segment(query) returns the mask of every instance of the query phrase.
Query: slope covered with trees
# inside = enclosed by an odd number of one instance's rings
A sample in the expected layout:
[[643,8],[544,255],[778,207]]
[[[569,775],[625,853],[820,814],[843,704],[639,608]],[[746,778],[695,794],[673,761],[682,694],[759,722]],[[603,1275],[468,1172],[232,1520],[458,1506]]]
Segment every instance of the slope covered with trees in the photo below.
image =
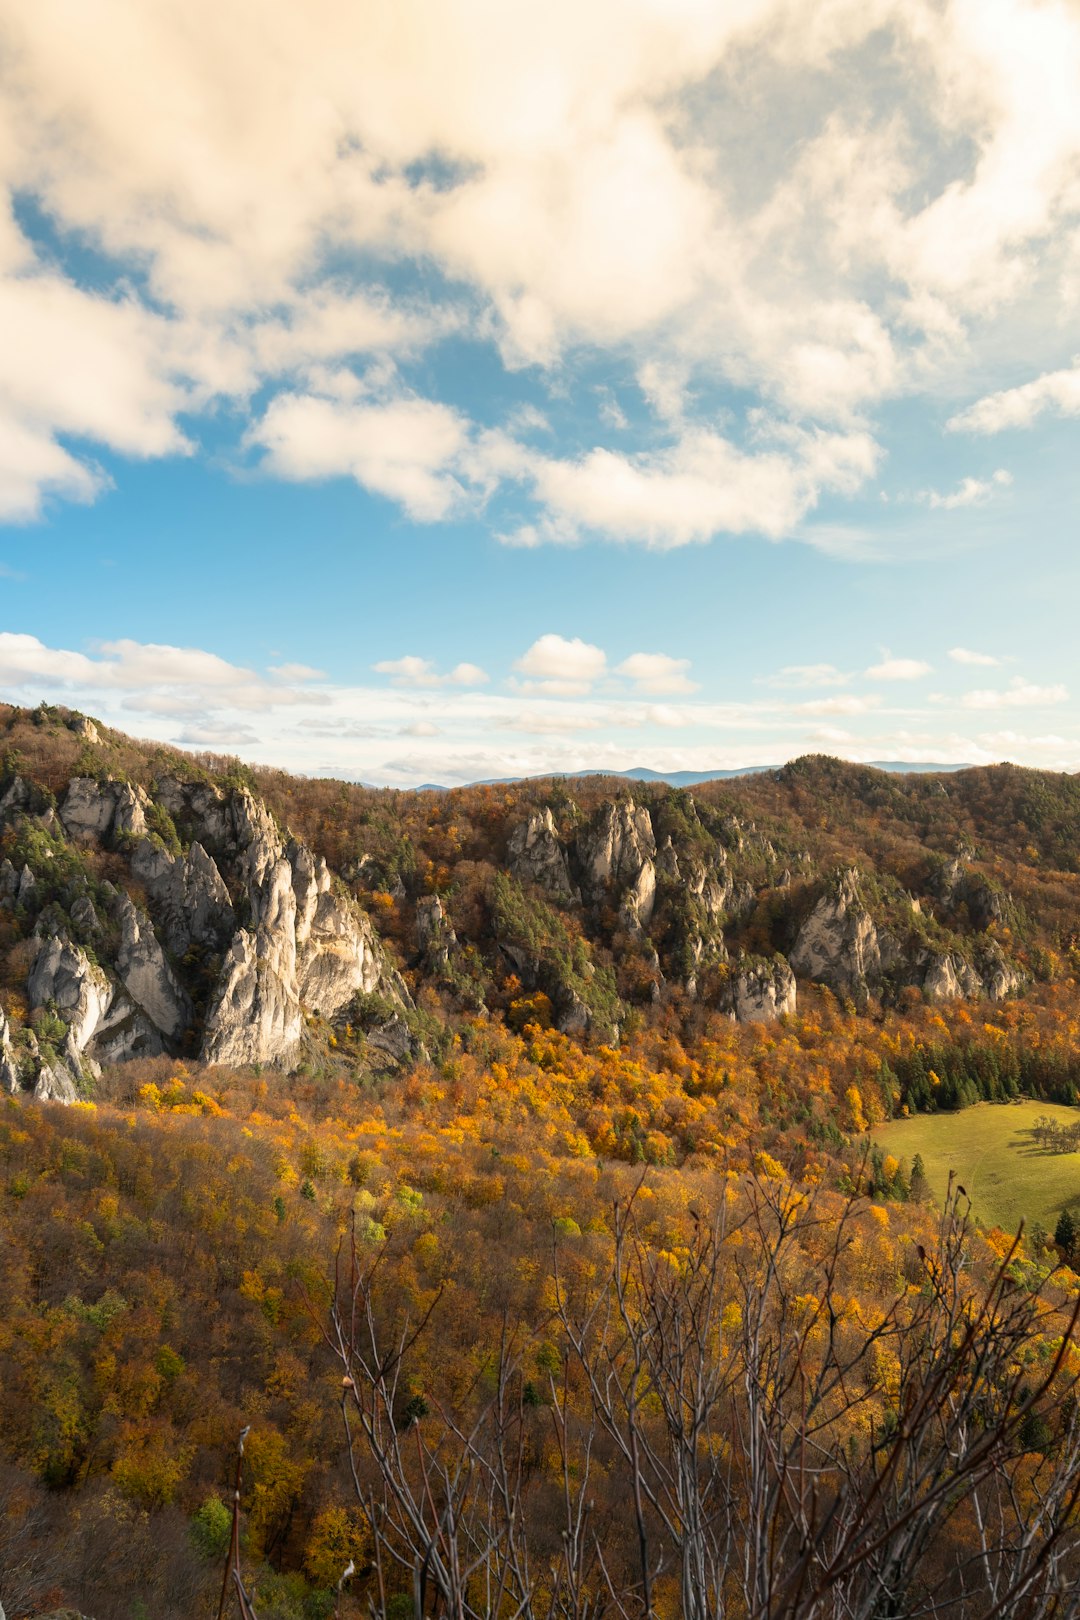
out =
[[956,1189],[947,1210],[932,1205],[919,1167],[867,1149],[866,1130],[880,1119],[1026,1095],[1072,1105],[1080,1082],[1073,781],[1009,769],[899,778],[815,758],[764,776],[681,791],[588,778],[410,795],[294,778],[140,745],[60,710],[5,711],[0,799],[0,1061],[0,1600],[13,1620],[68,1602],[100,1620],[216,1614],[231,1532],[231,1479],[244,1426],[239,1573],[261,1620],[331,1614],[729,1615],[1065,1615],[1075,1611],[1078,1423],[1072,1322],[1080,1284],[1050,1234],[978,1231]]

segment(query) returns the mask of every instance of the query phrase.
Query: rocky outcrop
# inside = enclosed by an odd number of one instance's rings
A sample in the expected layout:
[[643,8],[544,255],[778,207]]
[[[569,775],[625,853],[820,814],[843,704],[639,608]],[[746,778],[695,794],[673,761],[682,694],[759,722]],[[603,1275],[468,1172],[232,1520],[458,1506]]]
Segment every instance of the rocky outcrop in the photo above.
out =
[[134,905],[126,894],[118,893],[113,907],[114,917],[120,928],[120,944],[115,963],[117,973],[132,1001],[169,1042],[176,1042],[191,1022],[193,1014],[191,1001],[165,956],[148,917]]
[[451,952],[456,950],[458,943],[456,934],[438,895],[429,895],[418,900],[416,908],[416,930],[418,947],[427,969],[437,974],[445,974],[449,968]]
[[848,869],[840,874],[803,923],[789,957],[791,966],[797,974],[825,984],[842,993],[850,993],[880,982],[883,972],[890,972],[898,963],[898,948],[891,935],[879,930],[861,898],[856,870]]
[[24,812],[30,805],[32,796],[28,784],[16,774],[0,794],[0,820],[5,820],[8,816]]
[[142,837],[147,832],[146,809],[149,803],[148,796],[141,787],[111,780],[100,783],[90,778],[74,778],[70,782],[59,812],[61,822],[69,837],[80,843],[105,840],[110,836]]
[[16,1095],[22,1088],[22,1075],[12,1040],[10,1026],[5,1012],[0,1007],[0,1090]]
[[[42,940],[28,977],[28,993],[32,1008],[54,1010],[67,1027],[64,1049],[65,1064],[77,1082],[87,1069],[92,1073],[98,1064],[161,1054],[165,1048],[163,1033],[150,1016],[62,931]],[[149,988],[140,947],[140,931],[137,926],[130,936],[137,982]]]
[[519,882],[534,884],[557,902],[568,904],[580,898],[571,880],[567,855],[560,843],[551,808],[546,807],[534,813],[511,833],[508,848],[508,863],[510,872]]
[[771,959],[739,962],[728,982],[722,1002],[723,1009],[739,1023],[756,1023],[773,1021],[796,1010],[796,982],[790,967],[781,955]]
[[991,945],[975,952],[971,961],[957,952],[938,953],[925,962],[922,989],[929,1001],[938,1002],[962,998],[987,998],[992,1001],[1003,1000],[1020,989],[1024,981],[1019,972],[1008,963],[1000,949]]
[[193,945],[219,950],[232,936],[236,920],[229,893],[216,863],[199,842],[195,841],[185,855],[174,856],[157,839],[145,838],[138,843],[132,853],[132,872],[145,887],[152,904],[157,929],[167,949],[182,958]]
[[209,1062],[239,1064],[288,1060],[297,1048],[303,1028],[296,968],[296,901],[290,864],[280,855],[276,858],[260,850],[251,868],[259,876],[247,886],[253,927],[237,930],[228,951],[206,1020],[202,1056]]
[[41,942],[29,974],[27,987],[31,1008],[53,1008],[64,1021],[77,1053],[87,1050],[104,1021],[114,999],[114,988],[103,970],[90,962],[84,951],[61,932]]
[[582,887],[594,904],[614,895],[618,897],[620,920],[633,931],[647,927],[654,909],[656,894],[656,844],[651,818],[647,808],[635,806],[631,799],[603,805],[590,826],[578,835],[575,853],[582,873]]
[[954,912],[959,906],[965,906],[971,923],[977,930],[986,931],[994,925],[1006,922],[1013,905],[1011,897],[982,874],[971,870],[963,857],[957,856],[946,862],[932,877],[930,886],[934,896],[947,911]]
[[232,828],[230,871],[241,890],[248,925],[234,933],[207,1015],[202,1048],[205,1060],[221,1063],[286,1062],[294,1055],[303,1033],[302,1005],[329,1017],[345,1006],[357,992],[380,990],[404,1005],[407,998],[399,977],[390,972],[370,922],[351,901],[334,893],[328,868],[303,845],[294,841],[287,846],[265,806],[244,790],[222,802],[198,785],[179,807],[213,839],[220,839],[223,826]]

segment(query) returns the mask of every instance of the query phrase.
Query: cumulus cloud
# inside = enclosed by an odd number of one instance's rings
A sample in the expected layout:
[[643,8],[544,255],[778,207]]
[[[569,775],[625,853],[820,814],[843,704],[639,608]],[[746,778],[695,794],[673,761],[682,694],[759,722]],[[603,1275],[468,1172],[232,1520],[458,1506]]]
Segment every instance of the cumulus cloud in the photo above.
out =
[[378,403],[349,403],[308,395],[280,394],[248,433],[249,443],[266,451],[266,464],[280,476],[298,481],[347,475],[366,488],[399,503],[417,521],[436,521],[449,517],[465,500],[465,490],[455,472],[467,439],[467,425],[455,410],[427,399],[401,398]]
[[447,673],[438,673],[433,661],[413,655],[406,655],[397,659],[379,661],[372,666],[375,672],[389,676],[396,686],[430,688],[448,686],[466,687],[482,685],[488,682],[490,676],[476,664],[465,662],[459,663]]
[[616,666],[615,673],[633,681],[638,692],[651,695],[675,695],[691,693],[699,689],[698,684],[689,679],[687,672],[690,666],[689,659],[677,659],[664,654],[639,652],[631,655]]
[[67,649],[51,648],[32,635],[0,631],[0,682],[18,691],[71,690],[93,694],[123,693],[123,706],[133,712],[173,715],[203,712],[211,701],[222,707],[255,712],[302,704],[322,704],[328,701],[323,693],[297,689],[226,661],[210,651],[159,644],[143,644],[130,639],[101,642],[93,655]]
[[1048,373],[1021,385],[987,395],[952,417],[946,424],[949,430],[991,435],[1012,428],[1029,428],[1043,414],[1070,416],[1080,415],[1080,357],[1070,367]]
[[842,685],[848,683],[852,677],[831,664],[823,663],[784,666],[776,675],[761,678],[759,684],[780,688],[805,688]]
[[719,534],[756,533],[776,540],[790,534],[825,491],[853,493],[877,468],[881,449],[867,431],[803,431],[774,424],[759,428],[758,447],[746,450],[707,428],[688,429],[673,445],[633,455],[598,447],[579,459],[529,456],[512,470],[530,483],[545,517],[513,537],[516,544],[577,541],[584,533],[665,550],[706,541]]
[[954,662],[967,666],[983,666],[988,667],[1001,665],[1002,660],[996,656],[961,647],[954,647],[949,650],[948,657]]
[[[635,454],[571,447],[521,473],[537,508],[506,528],[524,540],[621,536],[661,548],[734,532],[785,536],[825,493],[850,494],[872,476],[879,460],[868,413],[890,396],[935,384],[985,319],[1036,295],[1048,244],[1075,227],[1080,123],[1080,19],[1067,0],[881,0],[794,7],[785,0],[670,0],[553,0],[540,11],[487,0],[400,0],[390,9],[319,0],[312,9],[269,0],[257,11],[167,0],[148,8],[111,0],[90,8],[39,0],[6,8],[0,182],[51,220],[48,246],[0,206],[0,518],[34,518],[48,498],[91,500],[105,483],[84,443],[130,457],[189,453],[200,415],[222,397],[257,414],[250,439],[274,477],[351,476],[420,522],[442,521],[490,484],[472,427],[450,401],[356,395],[346,362],[391,354],[405,367],[453,332],[493,345],[505,366],[575,367],[583,353],[633,367],[653,418],[674,437]],[[978,401],[951,424],[981,433],[1077,407],[1076,371],[1061,370]],[[736,392],[739,419],[730,429],[699,403],[699,384],[720,380]],[[750,442],[761,407],[799,433],[799,442]],[[95,276],[111,286],[82,287],[72,240],[99,250]],[[421,264],[427,296],[401,292],[400,267]],[[623,433],[610,400],[605,427]]]
[[1024,707],[1042,707],[1058,705],[1067,701],[1069,695],[1066,687],[1062,684],[1042,685],[1029,682],[1018,676],[1005,689],[977,689],[965,693],[960,700],[963,707],[968,709],[985,710]]
[[997,469],[988,480],[966,476],[954,490],[946,492],[932,490],[924,491],[920,497],[932,509],[953,510],[964,507],[984,505],[1003,489],[1013,484],[1012,476],[1006,469]]
[[527,677],[529,689],[565,696],[585,695],[606,672],[607,660],[603,650],[578,638],[566,639],[556,633],[548,633],[539,637],[515,663],[515,669]]
[[918,679],[932,672],[932,666],[924,661],[910,658],[896,658],[886,655],[881,662],[868,668],[865,673],[868,678],[885,681],[909,681]]

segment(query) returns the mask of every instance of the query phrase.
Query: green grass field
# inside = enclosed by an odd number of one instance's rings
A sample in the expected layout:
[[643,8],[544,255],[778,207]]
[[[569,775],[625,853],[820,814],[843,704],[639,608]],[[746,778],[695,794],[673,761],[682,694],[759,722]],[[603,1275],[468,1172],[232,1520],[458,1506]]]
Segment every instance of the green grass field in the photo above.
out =
[[1061,1210],[1068,1205],[1074,1214],[1080,1213],[1080,1153],[1052,1154],[1038,1149],[1030,1130],[1038,1116],[1048,1116],[1064,1123],[1076,1123],[1079,1110],[1040,1102],[1016,1102],[1004,1104],[979,1104],[958,1112],[916,1116],[875,1127],[871,1137],[884,1151],[911,1164],[915,1154],[921,1153],[929,1183],[936,1200],[946,1191],[950,1169],[955,1171],[972,1201],[973,1212],[985,1225],[1014,1230],[1022,1217],[1030,1224],[1038,1221],[1052,1234]]

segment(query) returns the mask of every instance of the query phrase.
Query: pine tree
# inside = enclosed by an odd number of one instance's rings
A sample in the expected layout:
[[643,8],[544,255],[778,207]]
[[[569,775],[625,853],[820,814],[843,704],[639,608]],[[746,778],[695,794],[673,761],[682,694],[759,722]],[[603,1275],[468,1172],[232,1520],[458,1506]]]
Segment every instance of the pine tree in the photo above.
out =
[[916,1153],[913,1160],[910,1176],[909,1187],[909,1200],[916,1202],[924,1202],[929,1195],[929,1187],[926,1176],[924,1163],[920,1153]]
[[1067,1208],[1062,1210],[1055,1229],[1054,1239],[1063,1257],[1068,1260],[1072,1258],[1076,1242],[1076,1226],[1073,1218]]

